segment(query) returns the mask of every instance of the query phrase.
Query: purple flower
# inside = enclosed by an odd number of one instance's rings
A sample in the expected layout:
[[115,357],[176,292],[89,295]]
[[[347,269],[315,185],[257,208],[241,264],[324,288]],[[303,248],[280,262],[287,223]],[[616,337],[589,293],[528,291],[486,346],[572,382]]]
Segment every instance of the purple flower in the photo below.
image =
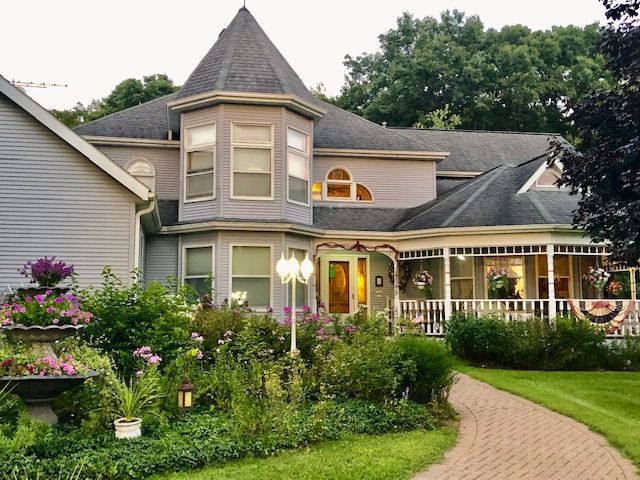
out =
[[34,297],[37,303],[41,305],[44,303],[44,299],[45,299],[43,295],[35,295],[35,297]]
[[145,373],[141,370],[137,370],[135,374],[137,378],[139,378],[143,376],[144,374]]
[[62,303],[64,301],[63,298],[59,297],[58,297],[53,300],[57,303]]
[[311,310],[310,306],[305,304],[303,307],[303,312],[306,313],[310,313],[311,311]]
[[224,339],[218,339],[218,345],[222,345],[226,342],[225,341]]
[[292,314],[292,308],[290,306],[286,306],[285,308],[284,306],[284,314],[288,316]]
[[53,324],[55,325],[59,324],[60,320],[58,318],[54,318],[52,321]]
[[54,262],[55,258],[42,257],[34,262],[30,261],[27,262],[17,271],[27,278],[31,277],[31,283],[36,283],[42,286],[48,285],[53,286],[70,276],[74,273],[74,266],[67,266],[63,261]]
[[55,310],[52,306],[46,308],[46,312],[49,314],[53,313]]
[[198,353],[197,353],[196,357],[198,360],[202,360],[204,356],[202,351],[198,351]]
[[31,296],[26,296],[25,298],[25,302],[29,303],[33,300]]

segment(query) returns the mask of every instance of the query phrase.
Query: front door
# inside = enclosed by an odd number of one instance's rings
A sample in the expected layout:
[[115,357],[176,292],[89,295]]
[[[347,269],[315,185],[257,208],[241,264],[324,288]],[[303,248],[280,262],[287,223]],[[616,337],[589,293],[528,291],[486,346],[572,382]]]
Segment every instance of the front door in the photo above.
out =
[[368,278],[369,260],[367,256],[329,254],[321,257],[321,265],[320,294],[330,313],[335,314],[351,314],[357,312],[360,307],[368,304],[369,298]]
[[330,311],[336,313],[346,314],[350,313],[351,296],[350,287],[350,261],[329,261],[329,267],[328,271],[329,277],[328,288]]

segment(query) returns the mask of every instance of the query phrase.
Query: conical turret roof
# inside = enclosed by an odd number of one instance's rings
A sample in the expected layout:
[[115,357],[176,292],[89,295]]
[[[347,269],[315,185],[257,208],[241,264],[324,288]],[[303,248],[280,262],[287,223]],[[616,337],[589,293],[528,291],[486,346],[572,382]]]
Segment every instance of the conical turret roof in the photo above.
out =
[[318,106],[318,102],[313,96],[293,69],[271,41],[248,10],[243,6],[234,18],[189,77],[178,94],[179,99],[214,91],[223,91],[296,95],[299,99]]

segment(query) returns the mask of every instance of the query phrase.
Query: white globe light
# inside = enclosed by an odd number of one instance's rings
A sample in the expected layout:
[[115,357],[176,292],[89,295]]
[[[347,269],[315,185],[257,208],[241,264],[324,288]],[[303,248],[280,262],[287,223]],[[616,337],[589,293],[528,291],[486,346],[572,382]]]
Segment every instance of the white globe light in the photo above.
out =
[[297,276],[298,273],[300,268],[300,264],[293,254],[292,254],[287,263],[288,263],[288,273],[293,277]]
[[288,276],[288,263],[284,256],[282,252],[281,256],[276,265],[276,271],[281,278],[283,279]]
[[301,273],[304,279],[307,280],[310,278],[314,271],[314,266],[312,261],[308,258],[308,254],[306,254],[304,259],[302,262],[300,267]]

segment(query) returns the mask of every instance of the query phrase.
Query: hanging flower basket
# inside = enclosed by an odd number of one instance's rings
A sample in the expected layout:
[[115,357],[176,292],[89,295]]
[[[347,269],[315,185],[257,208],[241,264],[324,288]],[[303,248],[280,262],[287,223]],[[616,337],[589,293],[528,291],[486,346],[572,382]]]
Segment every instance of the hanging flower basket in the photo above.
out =
[[433,276],[426,270],[421,270],[415,275],[413,283],[418,289],[423,290],[427,287],[431,287],[433,283]]
[[590,266],[587,272],[583,277],[586,282],[592,286],[601,294],[611,276],[606,270],[600,267],[596,268]]

